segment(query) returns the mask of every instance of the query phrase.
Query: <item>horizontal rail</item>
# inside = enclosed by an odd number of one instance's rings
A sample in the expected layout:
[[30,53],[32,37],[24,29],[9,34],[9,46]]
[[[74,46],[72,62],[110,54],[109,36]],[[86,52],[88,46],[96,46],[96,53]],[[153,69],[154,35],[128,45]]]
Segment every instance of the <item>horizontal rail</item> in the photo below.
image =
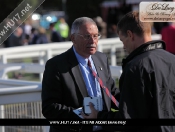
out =
[[[4,104],[17,103],[25,102],[40,101],[41,99],[41,82],[22,81],[20,80],[0,79],[0,105]],[[25,46],[17,47],[4,49],[0,49],[0,53],[1,59],[6,59],[13,56],[12,54],[17,55],[15,56],[20,57],[21,53],[25,53],[29,55],[30,57],[32,52],[35,53],[39,57],[37,53],[39,53],[43,55],[47,55],[44,59],[46,60],[52,56],[54,51],[55,55],[57,52],[56,48],[57,49],[61,49],[60,51],[66,50],[72,46],[71,42],[60,42],[62,43],[46,44],[39,45]],[[8,73],[8,72],[13,71],[20,70],[24,72],[37,73],[43,73],[44,69],[44,65],[34,64],[26,64],[22,63],[22,64],[18,63],[12,64],[2,64],[5,62],[1,62],[3,63],[0,63],[0,72],[1,77]],[[101,50],[104,48],[109,48],[111,52],[111,56],[113,55],[114,49],[112,48],[117,48],[122,46],[122,45],[118,38],[115,38],[111,39],[104,39],[99,41],[99,49]],[[114,78],[118,77],[119,78],[122,72],[121,66],[110,66],[111,73]],[[159,39],[160,39],[160,35],[156,35],[152,37],[154,40]],[[113,56],[113,61],[115,58],[115,56]],[[47,50],[44,53],[43,50]]]
[[[56,43],[40,44],[35,45],[21,46],[8,48],[0,49],[0,59],[2,63],[7,63],[7,60],[10,59],[15,59],[31,57],[38,57],[38,60],[44,59],[44,63],[45,62],[50,58],[55,55],[57,55],[64,52],[72,46],[72,42],[70,41],[66,42],[60,42]],[[114,54],[117,48],[122,48],[123,46],[122,42],[120,41],[118,37],[117,38],[113,38],[103,39],[99,40],[98,47],[98,49],[96,50],[103,52],[103,51],[108,49],[112,53],[110,53],[112,60],[111,65],[116,65],[116,61],[113,59],[116,58],[116,55]],[[161,36],[159,35],[152,35],[152,39],[155,40],[157,40],[161,38]]]
[[[2,79],[0,79],[0,105],[4,104],[8,104],[19,103],[37,101],[41,101],[41,94],[42,86],[41,82],[24,81],[20,80],[6,79],[8,80]],[[3,74],[3,76],[5,76],[5,73],[10,72],[12,70],[23,70],[25,73],[25,70],[34,73],[36,72],[43,73],[44,69],[44,65],[40,65],[22,64],[1,64],[0,66],[1,72],[6,72],[1,74]],[[111,74],[112,72],[112,77],[115,78],[120,77],[122,71],[121,66],[110,66]],[[34,69],[38,69],[38,71],[37,71]],[[1,68],[4,67],[4,69]],[[34,68],[31,67],[36,67]],[[26,68],[27,67],[29,68]],[[5,69],[7,70],[4,70]]]

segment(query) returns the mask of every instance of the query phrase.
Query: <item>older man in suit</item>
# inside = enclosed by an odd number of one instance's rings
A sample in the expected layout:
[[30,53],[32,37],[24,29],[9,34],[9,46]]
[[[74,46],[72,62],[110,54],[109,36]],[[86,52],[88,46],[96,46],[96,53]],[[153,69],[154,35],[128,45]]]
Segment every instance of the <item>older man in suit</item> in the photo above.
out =
[[[113,79],[112,79],[106,55],[100,52],[96,51],[98,43],[100,36],[96,23],[90,18],[86,17],[82,17],[75,20],[72,25],[71,32],[71,39],[74,45],[70,49],[63,53],[47,61],[44,73],[42,85],[42,112],[45,117],[50,120],[69,119],[67,120],[74,119],[80,119],[73,111],[73,110],[83,106],[83,98],[88,96],[95,97],[101,97],[103,100],[103,110],[110,111],[111,107],[111,99],[107,95],[101,88],[99,83],[95,77],[93,76],[91,71],[88,65],[88,61],[90,61],[92,68],[103,82],[103,84],[107,87],[110,92],[115,93],[112,95],[119,95],[114,83]],[[68,131],[66,132],[77,131],[98,131],[99,129],[98,127],[94,127],[87,126],[89,127],[79,126],[75,127],[71,126],[70,127],[52,126],[50,131],[54,132],[61,131]]]

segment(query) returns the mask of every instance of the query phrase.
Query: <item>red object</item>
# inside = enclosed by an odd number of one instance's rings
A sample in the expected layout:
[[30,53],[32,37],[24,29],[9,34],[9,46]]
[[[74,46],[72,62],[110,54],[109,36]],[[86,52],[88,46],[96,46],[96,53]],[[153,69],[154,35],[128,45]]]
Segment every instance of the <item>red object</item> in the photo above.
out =
[[101,87],[112,101],[113,101],[116,106],[119,107],[119,103],[115,98],[109,91],[107,87],[105,87],[102,80],[100,79],[102,78],[99,78],[94,70],[92,68],[91,63],[88,59],[88,65],[90,68],[94,77],[96,78],[99,83]]
[[166,50],[170,52],[171,53],[175,54],[175,25],[169,25],[171,26],[164,27],[161,32],[162,38],[162,39],[166,44]]

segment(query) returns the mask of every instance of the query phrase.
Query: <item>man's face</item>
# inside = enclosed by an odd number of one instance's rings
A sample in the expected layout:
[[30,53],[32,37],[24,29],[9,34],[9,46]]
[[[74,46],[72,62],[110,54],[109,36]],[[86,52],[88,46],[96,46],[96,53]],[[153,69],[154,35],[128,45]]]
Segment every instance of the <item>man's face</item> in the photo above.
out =
[[97,26],[91,23],[86,23],[86,24],[81,26],[79,30],[79,33],[75,33],[71,38],[72,41],[75,48],[76,52],[85,58],[88,58],[90,55],[95,54],[97,48],[98,40],[98,30]]
[[127,33],[127,36],[123,35],[121,32],[120,30],[118,35],[123,44],[123,48],[129,53],[131,53],[133,51],[132,42],[132,38],[131,40],[130,34]]

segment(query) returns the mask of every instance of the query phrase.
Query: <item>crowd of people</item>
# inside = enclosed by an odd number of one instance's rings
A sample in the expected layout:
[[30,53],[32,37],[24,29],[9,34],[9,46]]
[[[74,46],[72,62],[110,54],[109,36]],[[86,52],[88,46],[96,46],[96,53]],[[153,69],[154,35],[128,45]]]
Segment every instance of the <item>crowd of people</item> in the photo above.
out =
[[[53,42],[57,42],[70,41],[70,35],[69,26],[65,20],[64,18],[60,18],[57,22],[53,23],[50,23],[49,28],[50,29],[46,29],[42,27],[34,27],[28,22],[27,21],[18,27],[16,29],[4,42],[3,48],[4,47],[10,47],[21,46],[37,44],[44,44]],[[100,35],[101,33],[101,39],[108,38],[113,38],[118,37],[117,30],[117,24],[115,23],[109,23],[109,24],[103,21],[103,19],[99,16],[96,17],[92,19],[96,22]],[[166,43],[167,47],[166,50],[174,54],[175,54],[175,47],[173,43],[174,39],[175,29],[174,23],[170,23],[165,25],[169,25],[167,26],[163,26],[161,29],[160,27],[157,29],[161,30],[159,32],[161,34],[162,38]],[[158,31],[156,29],[156,24],[152,23],[151,24],[151,32],[152,34],[156,34]]]
[[22,46],[29,45],[40,44],[44,44],[52,42],[59,42],[68,41],[69,39],[69,27],[64,18],[60,18],[58,22],[56,23],[50,23],[49,28],[50,29],[46,29],[40,26],[41,27],[34,27],[28,22],[24,22],[23,24],[16,28],[16,29],[8,38],[4,43],[4,47],[9,47]]

